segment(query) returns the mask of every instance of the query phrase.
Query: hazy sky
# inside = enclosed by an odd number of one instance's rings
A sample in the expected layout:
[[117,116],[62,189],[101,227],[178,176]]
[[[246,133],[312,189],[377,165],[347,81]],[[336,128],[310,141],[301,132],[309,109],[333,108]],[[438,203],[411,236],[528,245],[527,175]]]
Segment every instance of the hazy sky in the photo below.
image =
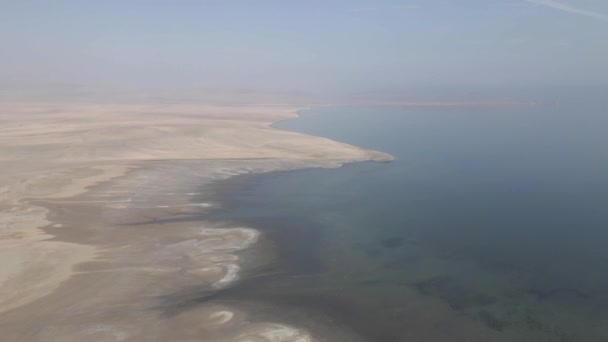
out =
[[0,0],[0,75],[2,81],[61,82],[108,85],[187,87],[200,86],[261,87],[273,89],[371,90],[437,85],[608,84],[608,0],[422,0],[401,1],[281,0],[58,0],[52,1]]

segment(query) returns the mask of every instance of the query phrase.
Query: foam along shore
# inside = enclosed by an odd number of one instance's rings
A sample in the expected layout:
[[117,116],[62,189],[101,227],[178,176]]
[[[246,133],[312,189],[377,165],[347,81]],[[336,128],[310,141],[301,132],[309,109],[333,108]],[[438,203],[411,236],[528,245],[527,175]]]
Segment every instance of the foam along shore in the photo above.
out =
[[[69,335],[76,340],[111,335],[130,340],[145,340],[165,334],[156,317],[142,323],[136,314],[152,304],[148,298],[172,291],[177,287],[205,284],[218,290],[228,286],[239,278],[243,264],[235,253],[251,247],[259,238],[259,232],[245,227],[196,227],[186,224],[176,224],[168,231],[154,225],[155,220],[213,209],[213,203],[189,203],[192,192],[187,181],[209,183],[241,174],[311,167],[337,167],[346,163],[369,160],[390,161],[391,155],[322,138],[271,128],[273,122],[296,117],[297,108],[283,105],[237,106],[130,104],[2,103],[0,107],[0,207],[0,325],[8,338],[19,340],[25,332],[37,327],[38,339],[65,340]],[[298,333],[286,333],[290,329],[264,322],[257,335],[268,341],[308,341]],[[128,222],[147,219],[152,214],[151,228],[142,238],[141,231],[124,227]],[[122,307],[122,323],[118,324],[104,315]],[[118,273],[123,284],[99,287],[116,279]],[[148,325],[155,326],[155,336],[141,329]],[[61,308],[78,307],[73,312]],[[233,339],[246,341],[244,335]],[[94,328],[107,324],[103,330]]]

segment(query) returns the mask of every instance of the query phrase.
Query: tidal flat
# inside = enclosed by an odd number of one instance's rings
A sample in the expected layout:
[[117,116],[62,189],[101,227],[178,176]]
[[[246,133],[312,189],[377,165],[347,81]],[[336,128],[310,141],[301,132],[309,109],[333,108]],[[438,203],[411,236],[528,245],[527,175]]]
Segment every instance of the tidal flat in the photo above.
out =
[[3,103],[0,109],[2,125],[0,159],[3,168],[1,189],[3,271],[0,275],[0,327],[5,341],[168,341],[314,341],[313,333],[300,327],[269,320],[244,306],[213,301],[214,295],[255,274],[274,258],[270,242],[254,228],[236,222],[200,219],[220,205],[218,200],[205,191],[206,186],[238,175],[312,167],[337,167],[347,163],[367,160],[388,161],[390,155],[322,138],[270,128],[273,122],[296,116],[296,108],[283,106],[227,106],[217,105],[55,103]]

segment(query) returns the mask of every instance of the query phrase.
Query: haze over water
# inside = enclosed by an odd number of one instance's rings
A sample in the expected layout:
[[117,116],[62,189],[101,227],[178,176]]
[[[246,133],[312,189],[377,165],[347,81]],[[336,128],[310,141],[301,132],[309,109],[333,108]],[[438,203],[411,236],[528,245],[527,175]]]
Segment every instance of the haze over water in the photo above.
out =
[[[231,182],[226,209],[213,215],[265,232],[256,250],[276,263],[260,270],[254,268],[257,260],[241,254],[238,285],[193,301],[236,300],[249,321],[282,322],[335,342],[358,342],[345,336],[359,335],[364,341],[608,341],[608,0],[42,0],[0,1],[0,159],[5,161],[0,200],[7,201],[6,219],[0,217],[10,252],[14,246],[31,261],[25,282],[2,281],[2,277],[21,273],[0,271],[0,308],[15,303],[13,294],[30,301],[56,292],[28,309],[9,327],[26,335],[63,334],[78,339],[72,332],[110,334],[98,317],[130,326],[120,316],[135,317],[136,324],[128,328],[163,339],[145,327],[167,322],[167,333],[198,338],[203,329],[202,316],[194,314],[184,330],[177,329],[168,316],[140,320],[136,307],[152,298],[143,284],[165,285],[148,275],[124,282],[123,272],[134,272],[128,257],[116,263],[122,281],[105,289],[119,306],[99,296],[83,296],[96,287],[69,285],[86,292],[52,290],[53,286],[71,284],[62,279],[76,262],[77,253],[40,252],[64,247],[61,236],[30,244],[40,236],[18,230],[8,235],[5,228],[18,227],[13,217],[27,217],[41,213],[24,208],[39,191],[61,193],[64,184],[80,184],[84,192],[92,178],[80,166],[121,171],[128,162],[138,166],[144,160],[167,163],[173,171],[164,174],[163,187],[185,159],[213,159],[230,167],[241,157],[242,171],[256,169],[260,157],[272,156],[270,170],[306,155],[307,161],[321,166],[330,151],[350,160],[351,147],[340,151],[299,142],[311,139],[265,129],[264,120],[278,105],[432,102],[509,102],[532,98],[547,104],[467,107],[328,107],[307,111],[301,119],[284,122],[280,126],[394,154],[396,161],[389,164],[362,163],[334,170],[319,169],[239,177]],[[125,253],[118,254],[141,259],[142,272],[153,271],[162,264],[149,255],[162,255],[180,271],[177,277],[162,272],[168,288],[180,287],[185,268],[213,261],[208,255],[191,263],[150,244],[151,254]],[[75,267],[74,277],[101,286],[113,279],[113,272],[90,276]],[[128,244],[93,215],[82,218],[113,241]],[[78,223],[53,230],[95,241]],[[163,240],[169,243],[182,238],[181,230],[159,229],[159,234],[177,234]],[[131,183],[127,201],[148,192]],[[148,246],[148,236],[133,235],[133,245]],[[29,264],[9,255],[6,264],[20,268]],[[56,272],[49,264],[52,258],[66,271]],[[236,340],[248,337],[229,327]],[[283,326],[264,334],[285,334]],[[530,87],[511,94],[505,89]],[[82,318],[95,327],[76,324]],[[74,210],[79,221],[86,211]]]
[[[230,209],[216,216],[248,221],[268,233],[277,243],[281,260],[277,274],[252,281],[235,290],[235,298],[261,299],[328,314],[372,341],[401,341],[407,336],[423,341],[440,340],[442,328],[453,337],[477,339],[477,328],[490,329],[494,340],[559,341],[605,341],[608,337],[608,273],[604,272],[608,259],[608,166],[607,103],[601,95],[605,89],[591,88],[541,94],[546,98],[559,100],[559,105],[455,108],[324,108],[305,111],[300,119],[283,122],[278,127],[322,136],[391,153],[397,158],[390,164],[363,163],[332,170],[317,169],[255,176],[237,183],[227,204]],[[440,305],[412,305],[418,297],[437,300]],[[463,320],[451,326],[443,308]]]

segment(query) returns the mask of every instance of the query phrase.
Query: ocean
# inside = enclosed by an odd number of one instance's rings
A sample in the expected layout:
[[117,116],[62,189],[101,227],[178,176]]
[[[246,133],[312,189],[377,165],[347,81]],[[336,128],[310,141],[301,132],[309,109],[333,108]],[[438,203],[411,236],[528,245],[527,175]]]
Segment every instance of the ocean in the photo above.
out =
[[332,326],[349,331],[363,341],[608,341],[608,102],[599,92],[550,95],[551,105],[535,104],[492,106],[413,107],[326,107],[303,111],[301,118],[278,123],[276,127],[325,137],[390,153],[396,158],[392,163],[357,163],[337,169],[311,169],[238,177],[230,183],[223,209],[215,213],[214,218],[236,220],[262,230],[276,248],[276,262],[223,295],[222,299],[277,304],[288,323],[305,324],[311,330],[330,331]]

